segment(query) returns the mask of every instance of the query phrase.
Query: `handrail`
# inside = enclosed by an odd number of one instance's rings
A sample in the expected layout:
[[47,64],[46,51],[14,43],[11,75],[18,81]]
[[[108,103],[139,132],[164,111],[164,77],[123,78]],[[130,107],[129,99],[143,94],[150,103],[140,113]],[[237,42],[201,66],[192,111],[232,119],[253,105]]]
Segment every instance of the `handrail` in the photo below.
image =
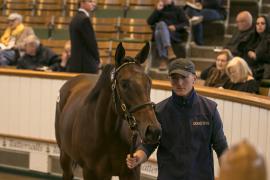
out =
[[[197,85],[195,85],[195,88],[198,93],[209,97],[221,99],[245,104],[254,106],[259,107],[270,110],[270,97],[258,95],[247,93],[237,91],[221,89],[214,88]],[[59,79],[66,80],[72,77],[79,75],[80,74],[72,73],[50,72],[45,72],[26,70],[11,69],[5,68],[0,68],[0,74],[15,76],[34,77],[42,78],[55,79]],[[171,86],[169,82],[168,81],[154,80],[153,81],[153,89],[171,90]]]

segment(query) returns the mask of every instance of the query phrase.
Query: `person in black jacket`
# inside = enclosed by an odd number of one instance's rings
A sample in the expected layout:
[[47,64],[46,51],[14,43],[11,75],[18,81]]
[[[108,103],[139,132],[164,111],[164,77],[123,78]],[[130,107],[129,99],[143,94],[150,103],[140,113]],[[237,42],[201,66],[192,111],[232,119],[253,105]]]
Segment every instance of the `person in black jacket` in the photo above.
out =
[[224,48],[230,50],[234,56],[238,56],[243,57],[243,54],[244,50],[249,38],[253,31],[253,19],[251,14],[247,11],[242,11],[240,12],[239,12],[236,18],[237,30],[238,28],[237,32],[235,32],[230,40],[225,46]]
[[57,66],[60,62],[60,57],[48,48],[43,46],[35,35],[30,35],[24,40],[25,44],[25,54],[21,57],[18,59],[18,63],[17,68],[20,69],[25,69],[38,70],[42,71],[51,70],[52,67]]
[[259,85],[255,79],[254,78],[251,70],[248,65],[246,61],[240,57],[234,57],[228,64],[226,68],[226,72],[228,75],[230,79],[223,85],[223,88],[233,90],[246,92],[251,93],[259,93]]
[[156,8],[150,16],[147,21],[148,25],[149,24],[153,30],[153,39],[155,40],[158,53],[159,57],[161,60],[160,70],[165,70],[166,68],[166,62],[168,58],[168,48],[171,47],[172,43],[177,43],[184,42],[187,38],[187,32],[186,30],[189,24],[188,20],[182,8],[178,7],[175,6],[173,1],[171,0],[160,0],[157,4]]
[[159,144],[142,144],[136,151],[132,159],[129,154],[126,159],[128,167],[132,168],[146,161],[150,155],[158,145],[157,157],[158,169],[158,180],[182,180],[186,179],[191,180],[214,180],[214,175],[213,154],[212,149],[214,149],[219,158],[228,147],[225,135],[224,135],[222,122],[218,111],[216,103],[196,93],[194,89],[194,85],[196,78],[194,65],[190,60],[184,59],[178,60],[177,59],[169,64],[169,74],[172,87],[172,96],[157,104],[156,109],[156,114],[162,129],[162,135]]
[[71,43],[71,57],[67,65],[67,72],[90,73],[98,73],[98,67],[100,62],[98,48],[95,35],[90,18],[89,12],[94,10],[95,6],[95,2],[90,0],[79,0],[80,7],[77,14],[73,18],[71,22],[69,27]]
[[247,43],[243,58],[246,60],[253,73],[256,80],[260,80],[263,78],[265,79],[270,78],[270,28],[269,19],[265,16],[259,16],[256,21],[256,26]]

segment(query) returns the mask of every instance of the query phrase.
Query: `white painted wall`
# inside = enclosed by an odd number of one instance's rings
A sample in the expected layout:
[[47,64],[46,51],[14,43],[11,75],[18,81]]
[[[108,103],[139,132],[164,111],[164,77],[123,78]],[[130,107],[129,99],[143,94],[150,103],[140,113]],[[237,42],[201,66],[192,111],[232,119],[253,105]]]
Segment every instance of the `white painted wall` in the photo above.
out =
[[[44,139],[55,140],[54,131],[55,102],[57,98],[59,89],[66,80],[51,79],[28,77],[23,77],[7,75],[0,75],[0,112],[1,116],[0,123],[0,133],[5,134]],[[218,103],[218,108],[224,124],[224,130],[230,145],[240,141],[241,139],[246,138],[263,152],[268,165],[270,161],[270,110],[244,104],[237,103],[215,98],[209,98]],[[171,95],[171,91],[156,89],[152,89],[151,95],[152,101],[156,103]],[[143,166],[143,172],[152,175],[156,175],[157,171],[155,164],[148,163]],[[34,153],[30,162],[35,162],[35,156],[45,160],[47,159]],[[42,170],[43,166],[33,166],[34,170]],[[218,170],[217,161],[215,158],[216,170]],[[270,166],[268,166],[268,172],[270,172]]]

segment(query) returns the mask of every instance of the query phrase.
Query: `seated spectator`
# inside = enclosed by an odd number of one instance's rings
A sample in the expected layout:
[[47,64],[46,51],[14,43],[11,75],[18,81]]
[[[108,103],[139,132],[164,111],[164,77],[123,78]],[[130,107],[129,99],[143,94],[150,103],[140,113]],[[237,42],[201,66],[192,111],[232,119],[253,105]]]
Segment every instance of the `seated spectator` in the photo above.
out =
[[267,180],[266,164],[262,154],[257,151],[254,146],[253,146],[246,141],[243,141],[238,144],[233,146],[224,153],[221,158],[220,165],[220,175],[219,180]]
[[58,63],[60,63],[60,60],[57,54],[56,54],[48,48],[40,44],[40,42],[36,36],[32,35],[33,36],[28,36],[25,40],[25,53],[20,59],[19,57],[17,68],[20,69],[24,69],[39,70],[44,71],[49,69],[52,67],[57,66]]
[[205,80],[205,86],[216,87],[222,87],[227,80],[228,82],[229,77],[227,75],[225,70],[228,63],[232,58],[232,55],[230,51],[228,50],[223,50],[218,53],[215,64],[214,64],[208,68],[201,72],[201,79]]
[[30,35],[34,35],[34,33],[31,27],[27,27],[22,24],[22,18],[21,14],[13,13],[9,15],[8,20],[8,25],[0,39],[0,48],[1,46],[0,55],[0,65],[4,66],[7,65],[15,65],[18,58],[24,49],[24,39]]
[[188,20],[182,8],[175,6],[173,1],[171,0],[160,0],[157,4],[156,8],[150,16],[147,21],[150,26],[152,27],[153,31],[153,39],[155,40],[158,53],[159,57],[161,61],[159,69],[162,70],[166,70],[167,66],[168,54],[168,50],[172,45],[172,43],[180,43],[186,41],[187,37],[187,33],[186,28],[189,24]]
[[244,59],[246,60],[252,71],[256,80],[261,80],[262,78],[266,79],[270,78],[270,28],[269,19],[265,16],[259,16],[256,21],[256,26],[254,31],[251,35],[246,46],[244,53]]
[[[223,6],[223,0],[196,0],[196,4],[197,8],[194,8],[194,6],[185,6],[185,10],[186,14],[191,18],[192,21],[195,17],[200,17],[202,22],[207,22],[219,20],[225,20],[226,18],[226,14],[227,14],[225,9]],[[192,28],[192,32],[193,38],[196,44],[198,45],[202,45],[204,44],[203,39],[203,25],[199,20],[197,24],[193,24]]]
[[67,62],[70,58],[71,54],[71,43],[72,42],[68,41],[65,43],[64,50],[61,55],[61,62],[57,64],[56,65],[56,66],[51,67],[52,71],[57,71],[61,72],[66,71],[66,68]]
[[228,42],[224,48],[230,50],[234,56],[238,56],[243,57],[243,52],[250,36],[253,31],[252,20],[253,22],[252,15],[247,11],[242,11],[240,12],[239,12],[236,18],[236,22],[238,31],[235,33],[233,35],[229,42]]
[[229,77],[229,79],[223,86],[223,88],[228,89],[246,92],[253,93],[258,93],[259,91],[259,87],[258,83],[254,80],[252,72],[249,67],[245,60],[239,57],[234,57],[228,64],[226,68],[226,72]]

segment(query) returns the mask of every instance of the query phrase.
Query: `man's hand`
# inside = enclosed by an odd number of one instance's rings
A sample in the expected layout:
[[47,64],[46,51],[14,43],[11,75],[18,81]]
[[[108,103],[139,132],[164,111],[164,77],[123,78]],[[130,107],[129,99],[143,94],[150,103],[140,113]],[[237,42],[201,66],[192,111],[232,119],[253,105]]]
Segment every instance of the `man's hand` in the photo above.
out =
[[133,157],[131,157],[129,153],[127,156],[126,161],[128,168],[132,169],[133,168],[134,168],[140,164],[146,161],[147,160],[147,156],[144,151],[140,150],[137,150],[133,155]]
[[169,25],[168,28],[170,31],[175,31],[176,29],[175,25]]
[[250,58],[255,60],[256,58],[256,53],[253,51],[248,51],[248,55]]
[[156,9],[160,11],[161,10],[164,8],[164,5],[162,1],[159,1],[156,6]]

